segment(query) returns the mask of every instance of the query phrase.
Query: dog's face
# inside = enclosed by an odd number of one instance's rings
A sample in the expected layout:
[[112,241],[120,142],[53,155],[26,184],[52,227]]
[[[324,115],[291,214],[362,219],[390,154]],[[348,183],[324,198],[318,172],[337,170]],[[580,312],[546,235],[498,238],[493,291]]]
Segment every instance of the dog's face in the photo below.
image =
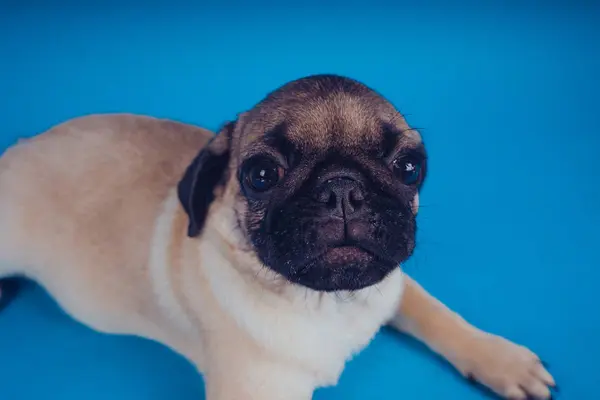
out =
[[358,290],[378,283],[412,254],[415,244],[418,193],[425,177],[426,153],[419,134],[409,128],[401,114],[388,102],[369,88],[351,79],[328,75],[306,77],[287,84],[270,94],[254,108],[226,127],[196,158],[179,185],[180,198],[190,218],[189,236],[199,235],[216,186],[225,185],[233,194],[237,218],[236,223],[260,262],[289,281],[319,291]]

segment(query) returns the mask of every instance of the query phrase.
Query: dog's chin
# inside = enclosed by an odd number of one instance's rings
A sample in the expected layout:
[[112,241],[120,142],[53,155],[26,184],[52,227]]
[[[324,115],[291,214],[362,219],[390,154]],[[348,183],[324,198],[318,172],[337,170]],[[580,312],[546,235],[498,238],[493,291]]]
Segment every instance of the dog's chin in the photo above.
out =
[[290,282],[319,292],[357,291],[377,284],[384,280],[393,270],[399,267],[399,262],[384,259],[370,252],[356,246],[342,246],[329,249],[322,254],[292,272],[284,273],[285,278]]

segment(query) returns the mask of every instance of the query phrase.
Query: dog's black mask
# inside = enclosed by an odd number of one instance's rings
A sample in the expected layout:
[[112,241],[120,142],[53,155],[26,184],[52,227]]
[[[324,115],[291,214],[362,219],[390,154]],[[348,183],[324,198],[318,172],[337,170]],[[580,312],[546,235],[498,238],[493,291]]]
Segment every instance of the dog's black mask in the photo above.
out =
[[250,200],[249,214],[259,213],[266,208],[265,217],[257,221],[250,217],[248,226],[253,245],[262,262],[292,282],[320,291],[356,290],[378,283],[410,256],[414,248],[416,227],[415,217],[411,207],[411,201],[415,194],[414,187],[396,191],[386,190],[379,180],[370,178],[364,167],[347,163],[335,163],[332,157],[313,169],[308,179],[291,195],[278,201]]

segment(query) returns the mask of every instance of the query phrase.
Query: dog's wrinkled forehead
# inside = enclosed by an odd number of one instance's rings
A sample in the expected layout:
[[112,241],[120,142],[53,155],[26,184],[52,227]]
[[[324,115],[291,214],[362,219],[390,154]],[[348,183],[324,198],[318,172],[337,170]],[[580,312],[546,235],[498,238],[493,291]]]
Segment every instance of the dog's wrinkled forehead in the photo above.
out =
[[316,75],[293,81],[272,92],[252,110],[248,113],[240,143],[242,150],[274,131],[284,131],[286,138],[296,146],[317,151],[335,148],[352,148],[368,146],[381,140],[383,130],[388,128],[405,133],[405,140],[420,141],[419,134],[410,130],[402,115],[386,100],[374,91],[363,84],[348,78],[332,75]]

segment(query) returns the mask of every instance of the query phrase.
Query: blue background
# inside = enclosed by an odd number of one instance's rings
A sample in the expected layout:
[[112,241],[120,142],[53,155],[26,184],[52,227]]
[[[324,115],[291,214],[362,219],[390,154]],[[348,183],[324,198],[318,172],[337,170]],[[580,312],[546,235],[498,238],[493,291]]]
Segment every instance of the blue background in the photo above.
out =
[[[312,73],[331,72],[355,77],[383,93],[403,111],[413,125],[422,129],[431,157],[429,181],[424,189],[420,219],[420,247],[405,269],[442,300],[477,325],[531,347],[549,362],[566,399],[597,399],[600,322],[599,258],[600,194],[600,138],[598,120],[600,81],[600,14],[596,3],[508,2],[421,2],[419,6],[397,0],[395,7],[383,3],[331,2],[324,6],[259,2],[214,4],[143,1],[81,2],[52,1],[0,3],[0,148],[74,116],[102,112],[133,112],[177,119],[214,128],[249,107],[270,90],[291,79]],[[141,339],[100,335],[68,319],[38,286],[30,286],[0,317],[0,400],[39,399],[202,399],[202,381],[188,362],[157,344]],[[347,367],[338,387],[318,391],[315,399],[483,399],[489,396],[465,383],[451,368],[413,341],[385,331]]]

